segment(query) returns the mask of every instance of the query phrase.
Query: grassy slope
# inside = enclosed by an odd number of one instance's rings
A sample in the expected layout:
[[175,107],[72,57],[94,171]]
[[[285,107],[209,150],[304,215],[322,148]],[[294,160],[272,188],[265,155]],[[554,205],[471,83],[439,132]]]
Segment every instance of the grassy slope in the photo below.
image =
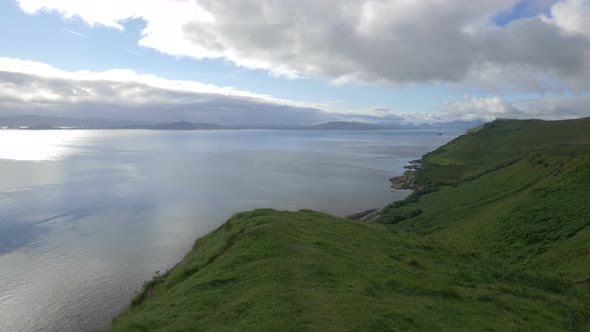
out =
[[385,224],[353,222],[310,211],[290,212],[259,210],[238,214],[217,230],[198,241],[184,260],[170,272],[151,281],[113,325],[114,331],[255,330],[526,330],[590,330],[590,227],[586,227],[590,217],[590,119],[563,122],[521,121],[497,121],[474,133],[466,135],[427,155],[419,179],[424,187],[433,192],[413,196],[404,203],[393,204],[385,210],[380,221]]
[[[590,119],[553,122],[531,121],[497,121],[487,125],[482,130],[462,137],[424,157],[424,169],[419,176],[422,182],[439,184],[438,191],[420,196],[416,201],[397,208],[392,205],[384,211],[381,221],[385,223],[397,222],[395,216],[404,215],[411,211],[420,210],[422,214],[396,223],[396,227],[420,234],[465,252],[473,252],[527,269],[535,268],[551,272],[558,272],[567,279],[580,282],[590,279],[590,212]],[[487,157],[486,149],[489,149],[494,158]]]
[[444,247],[380,224],[352,222],[312,211],[284,212],[269,210],[257,210],[236,215],[223,226],[197,242],[193,251],[167,275],[155,279],[143,294],[114,324],[114,331],[251,330],[434,330],[462,328],[472,330],[540,329],[557,331],[581,324],[588,311],[571,297],[572,290],[568,285],[533,274],[521,273],[466,255],[457,255]]
[[581,146],[590,144],[590,118],[584,119],[548,122],[539,120],[499,120],[486,124],[478,131],[462,136],[424,156],[425,170],[420,174],[423,182],[433,182],[437,184],[453,184],[460,180],[468,180],[487,172],[519,160],[525,154],[537,151],[550,151],[560,153],[574,151]]

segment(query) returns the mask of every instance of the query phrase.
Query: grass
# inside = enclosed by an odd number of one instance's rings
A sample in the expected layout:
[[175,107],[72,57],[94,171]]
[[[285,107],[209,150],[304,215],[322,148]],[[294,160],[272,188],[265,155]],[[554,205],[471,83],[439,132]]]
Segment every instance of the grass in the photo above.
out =
[[572,287],[569,283],[524,273],[471,256],[457,255],[450,249],[385,225],[350,221],[311,211],[285,212],[270,210],[256,210],[236,215],[220,228],[197,242],[193,251],[173,269],[149,283],[130,308],[114,321],[113,331],[265,330],[303,331],[308,330],[451,330],[455,329],[504,331],[508,326],[512,330],[566,330],[572,319],[578,324],[590,314],[585,306],[571,299]]
[[112,331],[231,331],[236,330],[333,331],[590,331],[590,170],[590,119],[555,122],[531,121],[496,121],[461,137],[425,156],[418,178],[422,190],[409,196],[406,200],[390,204],[383,212],[378,223],[349,221],[313,211],[288,212],[271,210],[258,210],[237,214],[218,229],[197,241],[192,251],[172,270],[154,276],[132,302],[129,308],[113,321]]
[[[463,252],[471,252],[524,269],[542,270],[550,273],[558,271],[571,280],[590,278],[590,246],[585,246],[590,240],[587,230],[590,223],[590,118],[555,122],[531,121],[497,121],[486,125],[481,130],[463,136],[424,157],[424,169],[419,172],[422,183],[435,184],[436,191],[411,197],[404,202],[391,204],[382,213],[380,221],[384,223],[395,223],[396,227],[444,244]],[[483,157],[487,151],[469,150],[474,146],[493,146],[491,154],[494,158]],[[466,172],[459,168],[454,173],[445,168],[449,165],[469,165],[474,171]],[[413,215],[414,211],[422,211],[419,215],[399,221],[399,216]]]
[[577,147],[590,144],[590,136],[587,131],[590,126],[590,118],[558,121],[524,120],[498,120],[485,124],[480,130],[464,135],[441,147],[425,155],[422,160],[424,168],[419,174],[419,178],[424,184],[431,183],[442,185],[458,184],[462,181],[471,180],[489,172],[505,167],[519,160],[526,154],[538,151],[551,151],[559,154],[576,153]]

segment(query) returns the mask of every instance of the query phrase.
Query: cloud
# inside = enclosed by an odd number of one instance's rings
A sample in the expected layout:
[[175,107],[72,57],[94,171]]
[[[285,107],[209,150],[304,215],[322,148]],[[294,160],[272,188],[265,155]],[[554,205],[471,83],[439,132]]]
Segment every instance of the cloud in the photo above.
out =
[[74,72],[63,71],[43,63],[9,58],[0,58],[0,115],[29,114],[55,115],[81,117],[96,117],[152,121],[172,121],[185,120],[199,122],[214,122],[231,125],[243,124],[256,125],[288,125],[309,124],[338,119],[338,115],[323,111],[316,105],[274,98],[228,87],[222,87],[191,81],[174,81],[151,75],[139,74],[131,70],[115,69],[103,72],[78,71]]
[[480,119],[491,120],[499,118],[527,119],[532,118],[549,120],[553,120],[577,118],[590,116],[590,96],[562,96],[560,97],[549,97],[513,102],[512,103],[505,101],[498,97],[478,98],[465,98],[461,100],[444,102],[439,113],[439,116],[450,118],[465,119],[463,120]]
[[[56,11],[67,17],[78,17],[91,25],[102,25],[123,30],[125,22],[132,19],[142,19],[147,23],[138,44],[167,54],[197,58],[223,58],[247,68],[265,69],[274,75],[320,77],[339,83],[351,81],[413,83],[451,82],[461,84],[475,84],[486,89],[518,89],[524,91],[584,90],[590,88],[590,6],[588,0],[538,1],[536,6],[528,5],[528,17],[517,17],[504,26],[497,26],[492,19],[500,14],[510,12],[521,0],[339,0],[153,0],[148,2],[137,0],[120,1],[62,0],[19,0],[21,8],[28,13]],[[544,14],[547,5],[549,14]]]
[[500,96],[486,97],[467,97],[457,100],[447,100],[442,102],[438,109],[431,112],[401,112],[379,107],[361,112],[346,112],[346,119],[355,121],[379,123],[411,123],[418,124],[422,123],[445,122],[460,120],[466,121],[477,120],[491,121],[498,118],[519,119],[531,119],[558,120],[586,117],[590,117],[590,95],[566,96],[548,97],[512,102],[505,101]]
[[553,19],[545,19],[550,23],[552,23],[558,26],[563,30],[573,34],[579,34],[587,36],[585,37],[590,37],[590,2],[586,0],[570,0],[557,3],[552,9],[552,15]]
[[304,125],[332,121],[355,121],[379,123],[418,123],[442,121],[505,118],[530,118],[557,119],[590,116],[590,96],[570,96],[550,97],[510,103],[498,97],[472,98],[443,102],[439,108],[430,113],[406,112],[380,107],[364,110],[334,110],[331,104],[312,104],[275,98],[229,87],[221,87],[193,81],[168,80],[154,75],[141,74],[127,69],[115,69],[102,72],[82,71],[64,71],[43,63],[0,57],[0,116],[24,114],[67,116],[87,118],[103,118],[165,122],[184,120],[196,122],[209,122],[230,125]]

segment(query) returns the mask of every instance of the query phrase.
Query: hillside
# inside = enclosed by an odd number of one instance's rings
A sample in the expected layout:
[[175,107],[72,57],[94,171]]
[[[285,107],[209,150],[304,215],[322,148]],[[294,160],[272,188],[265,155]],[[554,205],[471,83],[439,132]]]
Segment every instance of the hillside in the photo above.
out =
[[557,331],[564,329],[572,322],[576,324],[589,314],[587,310],[566,296],[571,290],[569,285],[531,273],[520,273],[498,265],[486,263],[475,257],[455,255],[447,248],[398,231],[385,225],[353,222],[310,211],[293,213],[268,210],[257,210],[236,215],[223,226],[197,242],[193,251],[167,275],[155,278],[127,311],[114,322],[114,331],[225,330],[388,330],[396,328],[404,330],[435,330],[456,328],[502,330],[508,326],[515,329],[525,327]]
[[385,331],[397,330],[538,331],[590,331],[590,171],[590,119],[555,122],[531,121],[495,121],[424,156],[415,181],[420,190],[404,201],[393,203],[384,210],[378,223],[350,221],[311,211],[287,212],[260,210],[238,214],[215,231],[197,241],[192,251],[171,271],[154,277],[113,324],[113,331],[223,330],[362,330]]
[[425,167],[419,174],[424,177],[423,182],[433,182],[437,184],[451,184],[463,180],[468,180],[484,173],[516,161],[526,154],[540,152],[561,155],[575,153],[578,149],[582,149],[581,153],[586,154],[590,140],[590,118],[572,120],[558,121],[526,120],[498,120],[485,124],[481,129],[462,136],[424,156],[422,160]]
[[497,121],[487,124],[479,131],[465,135],[424,156],[422,166],[417,175],[417,184],[425,194],[414,194],[404,201],[392,204],[383,211],[380,221],[446,244],[466,252],[473,252],[527,269],[544,270],[548,272],[558,271],[569,280],[586,285],[590,284],[590,226],[590,118],[552,122],[538,121]]

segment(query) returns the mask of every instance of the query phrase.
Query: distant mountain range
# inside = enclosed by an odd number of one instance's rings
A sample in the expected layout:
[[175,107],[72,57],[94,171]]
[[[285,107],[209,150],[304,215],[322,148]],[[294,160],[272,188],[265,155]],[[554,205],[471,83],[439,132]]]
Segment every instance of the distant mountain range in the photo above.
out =
[[168,123],[153,123],[141,121],[106,119],[89,119],[32,115],[0,117],[0,127],[9,128],[16,128],[34,130],[69,129],[140,129],[163,130],[216,130],[239,129],[272,129],[295,130],[386,130],[411,129],[467,130],[481,125],[484,121],[479,120],[442,122],[418,124],[419,125],[394,123],[380,124],[374,124],[358,122],[334,121],[308,126],[228,126],[211,123],[196,123],[184,121]]
[[458,121],[445,122],[427,123],[415,125],[413,124],[387,123],[389,124],[373,124],[358,122],[344,122],[342,121],[328,122],[312,126],[301,127],[305,129],[316,130],[387,130],[410,129],[430,129],[453,130],[467,130],[485,123],[481,120],[463,121],[456,120]]
[[216,124],[204,123],[196,123],[181,121],[182,122],[165,123],[159,124],[147,129],[164,130],[214,130],[229,129],[229,127],[224,126]]
[[302,127],[301,129],[317,130],[383,130],[388,128],[384,126],[373,124],[358,122],[353,122],[336,121],[332,122],[328,122],[306,127]]
[[46,129],[49,127],[74,128],[116,128],[121,127],[144,126],[153,125],[155,124],[142,121],[116,120],[112,119],[86,118],[75,118],[51,116],[31,115],[19,115],[17,116],[12,116],[0,117],[0,126],[5,127],[42,127]]

